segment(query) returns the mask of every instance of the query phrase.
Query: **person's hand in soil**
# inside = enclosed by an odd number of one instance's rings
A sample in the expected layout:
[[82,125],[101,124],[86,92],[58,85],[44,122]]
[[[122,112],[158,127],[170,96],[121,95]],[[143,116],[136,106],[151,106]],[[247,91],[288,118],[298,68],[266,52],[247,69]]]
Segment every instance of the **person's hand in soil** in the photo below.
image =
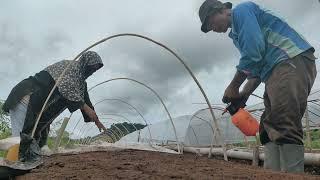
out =
[[98,119],[94,121],[100,132],[103,132],[101,131],[106,132],[107,130],[103,124],[102,124],[98,118],[96,118]]
[[106,130],[105,126],[101,123],[97,115],[95,114],[97,113],[86,104],[84,104],[84,107],[83,105],[82,109],[90,119],[92,122],[96,122],[95,123],[101,133],[103,129],[104,132],[105,130],[106,132]]

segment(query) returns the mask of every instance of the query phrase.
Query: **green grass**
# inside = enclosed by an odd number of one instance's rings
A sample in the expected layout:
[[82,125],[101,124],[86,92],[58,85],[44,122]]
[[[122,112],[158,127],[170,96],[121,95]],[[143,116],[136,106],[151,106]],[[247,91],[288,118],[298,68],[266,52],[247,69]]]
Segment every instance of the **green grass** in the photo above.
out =
[[[310,133],[311,143],[311,148],[313,149],[320,149],[320,130],[312,130]],[[233,146],[238,147],[247,147],[247,144],[245,142],[242,142],[238,143],[232,144]],[[310,147],[307,147],[306,132],[304,132],[304,144],[306,148],[310,148]],[[248,143],[250,147],[254,146],[256,142],[254,141],[249,141]]]
[[[5,131],[0,133],[0,139],[4,139],[11,136],[11,134],[10,129],[9,129],[5,130]],[[0,149],[0,157],[5,157],[6,153],[6,151],[1,151]]]
[[317,141],[312,141],[311,144],[311,148],[314,149],[320,149],[320,140],[315,140]]
[[5,157],[6,153],[6,151],[1,151],[0,149],[0,157]]
[[[61,139],[60,146],[58,147],[71,148],[74,146],[75,140],[71,139],[70,142],[69,139],[70,138],[64,137]],[[56,137],[49,137],[47,141],[47,144],[50,149],[53,149],[54,148],[55,138]],[[69,141],[69,143],[67,142]]]
[[[314,149],[320,149],[320,130],[313,130],[310,132],[311,144],[311,148]],[[304,133],[304,142],[305,146],[307,146],[306,133],[305,131]]]

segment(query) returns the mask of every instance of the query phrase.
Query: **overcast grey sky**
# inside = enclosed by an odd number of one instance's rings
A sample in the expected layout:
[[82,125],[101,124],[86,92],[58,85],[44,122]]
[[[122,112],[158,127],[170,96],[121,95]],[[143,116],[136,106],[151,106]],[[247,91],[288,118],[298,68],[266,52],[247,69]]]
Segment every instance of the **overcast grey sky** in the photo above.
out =
[[[199,80],[212,103],[220,103],[225,88],[233,76],[240,54],[226,34],[209,33],[205,34],[200,31],[200,21],[198,17],[198,9],[203,0],[163,0],[159,1],[141,0],[122,1],[110,0],[58,0],[52,1],[32,0],[28,1],[16,0],[1,1],[0,22],[0,57],[1,61],[0,72],[0,99],[5,99],[13,86],[23,79],[39,71],[49,65],[64,58],[68,59],[72,58],[92,43],[104,37],[119,33],[136,33],[150,37],[167,45],[179,54],[191,68]],[[105,66],[87,80],[90,87],[99,82],[116,77],[129,77],[144,82],[156,90],[164,100],[173,116],[190,114],[205,106],[194,105],[193,102],[205,102],[198,89],[187,72],[172,55],[160,48],[144,40],[130,37],[128,38],[114,39],[95,48],[104,60]],[[316,56],[319,57],[320,26],[319,21],[320,3],[316,0],[290,0],[285,1],[273,0],[264,1],[256,0],[256,2],[266,8],[270,9],[282,17],[308,40],[317,49]],[[164,111],[157,99],[145,89],[133,83],[125,81],[119,81],[103,85],[90,93],[93,102],[106,98],[121,98],[136,106],[151,121],[166,119]],[[99,112],[129,112],[128,108],[120,103],[111,102],[103,104],[97,108]],[[263,90],[263,85],[255,92],[262,97]],[[262,101],[253,98],[249,102],[249,104]],[[313,89],[319,89],[319,77]],[[230,1],[235,5],[243,1]]]

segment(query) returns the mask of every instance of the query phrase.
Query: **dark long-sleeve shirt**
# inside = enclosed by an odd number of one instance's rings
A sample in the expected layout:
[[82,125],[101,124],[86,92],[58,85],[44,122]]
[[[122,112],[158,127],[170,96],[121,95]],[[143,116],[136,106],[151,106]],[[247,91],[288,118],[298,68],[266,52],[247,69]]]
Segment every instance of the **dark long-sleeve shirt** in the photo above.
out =
[[[41,109],[48,95],[53,87],[55,82],[48,72],[42,71],[32,76],[23,80],[14,87],[11,91],[8,97],[3,106],[3,111],[8,112],[18,104],[23,97],[29,94],[33,94],[33,98],[34,98],[32,106],[33,111],[36,113],[40,112]],[[63,109],[67,108],[71,113],[81,108],[85,103],[93,109],[93,107],[88,94],[87,89],[85,92],[85,96],[84,101],[76,102],[70,101],[62,97],[57,88],[53,93],[50,99],[46,109],[51,109],[52,111],[59,112]],[[86,114],[82,112],[85,122],[89,122],[90,120]],[[54,105],[56,103],[54,110],[53,109],[48,107]],[[57,116],[54,112],[51,116]]]

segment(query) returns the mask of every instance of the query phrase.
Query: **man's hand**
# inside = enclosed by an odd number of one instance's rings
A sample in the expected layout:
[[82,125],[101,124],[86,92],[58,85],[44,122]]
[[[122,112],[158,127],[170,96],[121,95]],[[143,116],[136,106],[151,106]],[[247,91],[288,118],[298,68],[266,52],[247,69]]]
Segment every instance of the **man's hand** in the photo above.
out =
[[224,93],[224,95],[222,99],[222,102],[225,103],[229,103],[237,99],[241,98],[239,91],[239,88],[235,87],[229,85],[226,89]]
[[241,85],[245,80],[247,76],[243,72],[237,71],[235,74],[233,79],[226,89],[224,93],[224,95],[222,99],[223,103],[228,103],[232,102],[232,101],[240,98],[241,97],[239,93],[239,89]]

